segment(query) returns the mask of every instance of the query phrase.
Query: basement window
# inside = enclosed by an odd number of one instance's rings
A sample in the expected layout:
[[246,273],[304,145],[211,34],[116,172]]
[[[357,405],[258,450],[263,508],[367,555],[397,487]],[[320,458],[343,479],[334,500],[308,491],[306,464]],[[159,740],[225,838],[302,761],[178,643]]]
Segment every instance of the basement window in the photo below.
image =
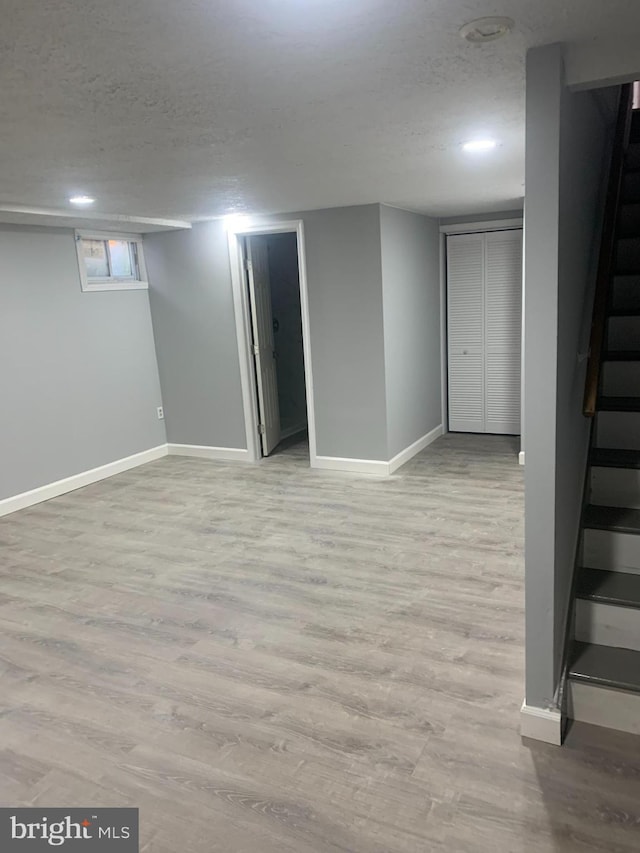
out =
[[138,235],[77,231],[75,235],[80,273],[82,291],[131,290],[148,289],[148,284],[142,246],[142,237]]

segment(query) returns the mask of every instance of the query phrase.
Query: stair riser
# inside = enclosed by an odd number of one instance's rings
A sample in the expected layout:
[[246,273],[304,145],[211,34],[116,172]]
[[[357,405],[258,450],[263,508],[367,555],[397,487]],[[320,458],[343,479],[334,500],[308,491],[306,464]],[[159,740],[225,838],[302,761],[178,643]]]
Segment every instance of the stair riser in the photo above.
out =
[[[625,238],[640,235],[640,204],[624,204],[620,207],[618,225],[618,237]],[[637,157],[638,168],[640,168],[640,152],[638,152]]]
[[628,237],[618,240],[616,263],[616,270],[620,273],[635,273],[640,271],[640,240],[634,237]]
[[640,450],[640,412],[601,412],[597,414],[596,435],[596,447],[603,448]]
[[595,685],[569,680],[567,687],[567,713],[570,718],[579,721],[635,734],[640,734],[640,694],[612,689]]
[[[640,311],[640,277],[623,277],[614,279],[613,292],[613,306],[614,310],[636,310]],[[640,233],[640,224],[638,233]],[[640,210],[640,205],[637,206]]]
[[623,182],[622,198],[624,202],[636,202],[640,201],[640,173],[636,172],[625,175]]
[[607,396],[636,396],[640,397],[640,362],[618,362],[610,361],[603,364],[602,377],[602,393]]
[[640,535],[621,533],[605,530],[588,529],[584,529],[583,543],[584,551],[583,564],[589,568],[610,570],[635,574],[640,574]]
[[610,317],[608,324],[608,348],[612,350],[636,350],[640,349],[640,317],[630,316],[632,317]]
[[578,641],[640,651],[640,609],[624,607],[580,599],[576,599],[576,606],[575,637]]
[[626,167],[629,169],[640,169],[640,145],[636,143],[634,144],[630,144],[628,150],[626,160]]
[[640,469],[603,468],[593,467],[591,471],[590,487],[590,503],[599,505],[624,507],[640,509]]

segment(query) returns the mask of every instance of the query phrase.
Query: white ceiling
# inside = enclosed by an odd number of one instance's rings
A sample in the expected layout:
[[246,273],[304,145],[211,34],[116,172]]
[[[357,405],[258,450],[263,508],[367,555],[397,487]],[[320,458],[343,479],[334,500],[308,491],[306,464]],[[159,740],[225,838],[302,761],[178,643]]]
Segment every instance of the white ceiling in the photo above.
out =
[[[18,0],[3,0],[3,24],[0,30],[0,164],[0,204],[64,207],[68,196],[81,191],[96,196],[95,212],[187,219],[224,214],[234,210],[270,213],[380,201],[441,216],[494,210],[516,206],[524,193],[524,58],[527,47],[560,40],[584,49],[640,32],[640,3],[633,0],[348,0]],[[479,15],[508,15],[516,19],[516,30],[510,37],[485,45],[472,45],[459,38],[458,27]],[[500,149],[483,157],[464,155],[459,143],[476,135],[491,135],[500,141]]]

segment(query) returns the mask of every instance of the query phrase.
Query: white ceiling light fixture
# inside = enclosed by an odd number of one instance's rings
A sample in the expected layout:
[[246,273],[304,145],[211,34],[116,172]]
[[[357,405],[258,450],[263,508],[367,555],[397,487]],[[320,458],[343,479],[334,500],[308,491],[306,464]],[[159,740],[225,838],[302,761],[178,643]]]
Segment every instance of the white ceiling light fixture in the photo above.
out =
[[223,218],[225,229],[233,232],[240,231],[244,228],[250,227],[251,223],[251,219],[249,215],[245,214],[229,214]]
[[95,201],[95,199],[87,195],[76,195],[69,198],[69,203],[80,206],[87,206],[93,204]]
[[502,37],[511,32],[515,25],[514,20],[508,17],[484,17],[473,20],[461,27],[459,31],[461,37],[470,42],[475,43],[483,43],[493,41]]
[[472,153],[481,153],[491,151],[497,147],[497,142],[492,139],[477,139],[475,140],[471,140],[463,143],[462,147],[465,152]]

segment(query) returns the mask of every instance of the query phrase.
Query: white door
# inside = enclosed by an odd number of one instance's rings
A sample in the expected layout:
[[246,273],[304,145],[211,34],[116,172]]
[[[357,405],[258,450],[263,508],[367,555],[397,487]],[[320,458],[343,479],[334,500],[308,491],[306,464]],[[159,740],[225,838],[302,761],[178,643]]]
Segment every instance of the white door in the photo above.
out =
[[254,236],[247,239],[248,281],[250,298],[254,356],[255,360],[261,437],[263,455],[268,456],[280,440],[280,423],[277,380],[268,259],[268,246],[265,236]]
[[522,273],[522,230],[487,232],[485,247],[485,432],[498,434],[520,434],[520,427]]
[[447,240],[449,424],[449,430],[454,431],[518,434],[520,429],[521,318],[522,296],[522,230],[449,236]]
[[449,427],[450,431],[475,432],[484,432],[484,291],[483,280],[484,258],[484,234],[467,234],[447,237],[448,312],[448,377],[449,399]]

